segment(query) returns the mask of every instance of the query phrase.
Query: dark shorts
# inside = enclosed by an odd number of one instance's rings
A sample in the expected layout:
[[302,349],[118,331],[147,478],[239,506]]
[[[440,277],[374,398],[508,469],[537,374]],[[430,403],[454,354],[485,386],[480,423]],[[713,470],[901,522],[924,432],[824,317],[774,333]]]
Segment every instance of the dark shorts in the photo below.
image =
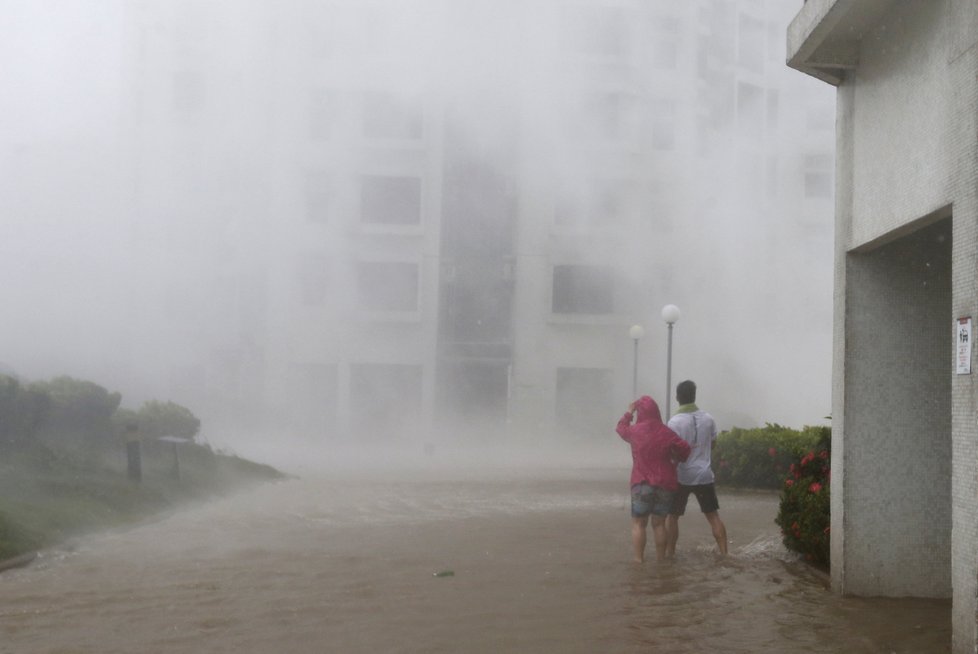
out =
[[679,489],[675,492],[673,504],[669,512],[672,515],[680,516],[684,515],[690,493],[694,494],[698,501],[700,508],[703,513],[710,513],[718,511],[719,506],[714,483],[690,486],[680,484]]
[[649,515],[666,516],[673,504],[675,492],[667,490],[657,486],[652,486],[643,482],[631,487],[631,517],[645,517]]

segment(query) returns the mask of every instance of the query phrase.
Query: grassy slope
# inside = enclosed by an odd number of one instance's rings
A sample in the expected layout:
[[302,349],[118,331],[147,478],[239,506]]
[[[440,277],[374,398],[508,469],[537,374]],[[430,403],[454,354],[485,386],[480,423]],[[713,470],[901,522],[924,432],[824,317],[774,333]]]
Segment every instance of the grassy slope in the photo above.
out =
[[194,445],[180,445],[180,478],[173,477],[172,450],[148,448],[144,453],[142,483],[133,483],[126,478],[124,456],[117,452],[107,461],[94,462],[91,457],[56,455],[41,449],[30,452],[2,453],[0,460],[0,561],[33,550],[58,543],[71,536],[103,528],[134,523],[189,500],[200,499],[226,492],[244,485],[282,478],[282,474],[273,468],[235,457],[213,453],[207,448]]

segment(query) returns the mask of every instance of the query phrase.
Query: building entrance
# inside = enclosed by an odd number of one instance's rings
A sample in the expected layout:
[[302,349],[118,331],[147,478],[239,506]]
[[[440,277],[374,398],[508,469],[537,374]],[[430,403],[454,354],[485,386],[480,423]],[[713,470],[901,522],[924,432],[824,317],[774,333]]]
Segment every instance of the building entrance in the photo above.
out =
[[948,597],[951,593],[951,384],[954,371],[954,324],[951,300],[951,218],[947,217],[882,245],[848,254],[846,264],[844,395],[842,425],[834,415],[834,427],[842,431],[834,446],[843,448],[843,457],[833,456],[833,567],[842,565],[842,591],[850,595]]

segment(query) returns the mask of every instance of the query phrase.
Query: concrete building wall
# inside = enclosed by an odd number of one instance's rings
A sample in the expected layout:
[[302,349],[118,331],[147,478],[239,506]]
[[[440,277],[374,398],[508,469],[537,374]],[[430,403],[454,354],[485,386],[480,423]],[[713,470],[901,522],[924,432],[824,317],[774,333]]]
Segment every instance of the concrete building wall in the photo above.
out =
[[[948,467],[935,461],[950,456],[950,437],[944,401],[949,391],[949,344],[944,336],[952,332],[947,291],[938,292],[914,264],[934,243],[919,243],[919,234],[876,248],[875,243],[920,226],[916,221],[951,202],[949,173],[954,163],[945,155],[949,114],[947,62],[940,44],[945,22],[940,5],[913,3],[891,13],[864,42],[858,70],[844,85],[852,85],[851,103],[840,102],[852,114],[841,137],[852,142],[850,176],[839,175],[840,184],[850,184],[851,215],[841,232],[849,237],[837,256],[845,261],[845,309],[836,318],[845,321],[843,346],[846,365],[837,382],[845,386],[841,397],[847,408],[842,424],[842,530],[845,540],[835,573],[845,592],[862,595],[949,596],[950,521]],[[910,524],[928,525],[925,529],[907,530]]]
[[978,4],[961,0],[896,2],[808,0],[789,30],[789,64],[838,87],[837,124],[835,300],[833,396],[832,574],[834,589],[845,594],[903,596],[952,596],[953,651],[976,652],[976,603],[978,487],[975,373],[959,376],[954,369],[954,319],[977,314],[976,244],[978,164],[978,57],[976,53]]
[[[978,168],[978,4],[964,0],[949,0],[945,14],[947,32],[944,36],[949,73],[952,79],[948,90],[955,110],[949,115],[951,139],[947,143],[947,157],[955,163],[950,173],[954,216],[952,255],[952,318],[978,315]],[[953,652],[978,651],[978,629],[975,624],[978,613],[978,421],[978,383],[974,369],[971,375],[954,375],[952,379],[952,531],[952,566],[953,602],[952,606]]]
[[852,138],[854,142],[852,221],[850,228],[850,248],[860,247],[948,204],[951,197],[951,169],[954,163],[947,155],[953,124],[950,117],[955,108],[949,88],[954,82],[948,70],[947,49],[944,39],[947,17],[943,2],[899,3],[863,41],[859,66],[852,79],[845,82],[855,87]]

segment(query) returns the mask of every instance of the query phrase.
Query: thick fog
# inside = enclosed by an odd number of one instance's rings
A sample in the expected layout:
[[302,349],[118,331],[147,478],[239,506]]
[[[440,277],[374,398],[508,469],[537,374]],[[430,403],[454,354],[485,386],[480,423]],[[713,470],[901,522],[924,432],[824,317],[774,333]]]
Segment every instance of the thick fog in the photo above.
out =
[[305,445],[406,443],[430,455],[445,451],[464,425],[499,443],[557,438],[568,424],[600,432],[573,442],[604,443],[631,396],[634,351],[629,326],[645,327],[637,348],[638,389],[665,404],[666,327],[659,313],[666,303],[682,309],[674,331],[672,383],[691,377],[722,427],[823,424],[830,411],[834,95],[830,88],[784,67],[784,31],[797,3],[724,0],[669,1],[297,0],[0,0],[0,307],[0,371],[33,381],[68,374],[122,393],[124,407],[155,399],[179,401],[202,418],[204,438],[245,452],[257,441]]

